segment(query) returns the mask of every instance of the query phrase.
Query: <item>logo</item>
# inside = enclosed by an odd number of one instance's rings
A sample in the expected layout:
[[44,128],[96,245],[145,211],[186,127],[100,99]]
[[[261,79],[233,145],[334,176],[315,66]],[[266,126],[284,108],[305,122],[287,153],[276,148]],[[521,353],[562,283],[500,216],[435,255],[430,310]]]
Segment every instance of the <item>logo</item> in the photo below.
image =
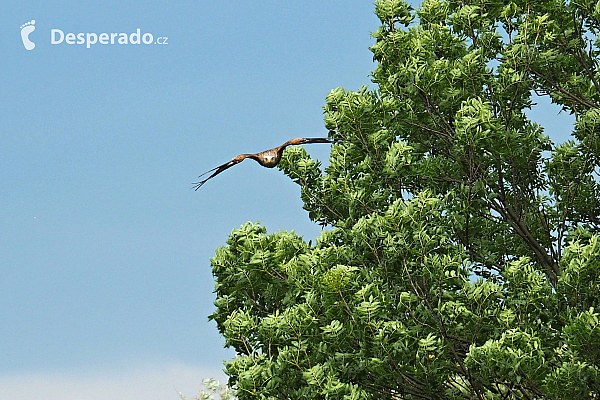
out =
[[141,29],[138,28],[135,32],[128,34],[123,32],[119,33],[112,32],[108,33],[104,32],[99,34],[87,32],[73,33],[65,33],[59,29],[51,29],[51,45],[58,45],[64,42],[68,45],[79,44],[77,45],[85,44],[88,49],[93,45],[97,44],[104,45],[142,44],[156,44],[163,45],[167,44],[168,37],[158,37],[155,41],[153,33],[141,33]]
[[[162,36],[155,37],[151,32],[142,32],[139,27],[133,32],[104,32],[100,33],[88,32],[83,32],[75,33],[69,32],[65,33],[60,29],[51,29],[50,34],[50,45],[57,45],[63,44],[70,45],[84,45],[88,49],[95,45],[137,45],[142,44],[147,45],[151,44],[160,45],[168,45],[168,37]],[[32,20],[20,26],[23,44],[26,50],[33,50],[36,45],[29,39],[29,35],[35,30],[35,20]]]
[[20,27],[21,31],[21,36],[23,43],[24,46],[26,50],[31,50],[35,48],[35,43],[32,42],[29,38],[29,34],[33,32],[35,29],[35,20],[31,20],[31,21],[24,24]]

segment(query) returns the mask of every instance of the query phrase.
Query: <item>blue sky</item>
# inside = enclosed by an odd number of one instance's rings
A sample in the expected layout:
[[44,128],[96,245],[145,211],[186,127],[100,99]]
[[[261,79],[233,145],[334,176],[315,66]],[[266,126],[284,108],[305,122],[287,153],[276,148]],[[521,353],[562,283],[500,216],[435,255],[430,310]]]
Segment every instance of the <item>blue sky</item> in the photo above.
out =
[[[212,180],[196,192],[189,188],[198,175],[240,153],[262,151],[295,137],[327,136],[322,121],[323,98],[338,85],[353,90],[370,83],[369,73],[373,68],[370,33],[379,27],[370,1],[214,2],[24,1],[3,7],[0,28],[2,54],[0,89],[4,99],[0,121],[0,399],[177,399],[178,390],[192,397],[204,377],[222,377],[222,360],[234,355],[225,349],[214,324],[207,321],[214,298],[209,260],[231,231],[247,221],[260,221],[270,232],[294,229],[308,241],[318,235],[321,229],[309,221],[299,198],[299,188],[280,172],[246,162]],[[66,33],[134,33],[137,29],[154,37],[168,37],[167,44],[87,45],[51,44],[50,31],[57,28]],[[534,115],[564,132],[572,122],[553,107],[544,107]],[[27,52],[21,39],[20,26],[35,19],[35,30],[28,35],[36,48]],[[316,158],[326,162],[330,150],[327,144],[304,147]]]
[[[326,136],[321,114],[326,94],[338,85],[354,90],[370,82],[369,73],[373,68],[370,33],[379,27],[370,1],[298,2],[229,2],[25,1],[2,7],[0,30],[2,53],[0,91],[4,97],[0,133],[0,399],[178,399],[177,390],[193,396],[204,377],[222,377],[222,359],[233,357],[207,316],[213,311],[214,292],[209,259],[233,229],[248,221],[259,221],[271,231],[294,229],[308,240],[316,237],[321,229],[309,221],[299,198],[299,188],[276,169],[268,170],[251,161],[227,171],[195,193],[190,187],[198,175],[240,153],[265,150],[294,137]],[[134,33],[137,29],[156,38],[168,36],[167,45],[87,45],[51,44],[52,28],[68,33]],[[28,52],[22,44],[20,26],[34,19],[35,30],[28,35],[36,47]],[[329,145],[305,146],[314,157],[327,161]]]

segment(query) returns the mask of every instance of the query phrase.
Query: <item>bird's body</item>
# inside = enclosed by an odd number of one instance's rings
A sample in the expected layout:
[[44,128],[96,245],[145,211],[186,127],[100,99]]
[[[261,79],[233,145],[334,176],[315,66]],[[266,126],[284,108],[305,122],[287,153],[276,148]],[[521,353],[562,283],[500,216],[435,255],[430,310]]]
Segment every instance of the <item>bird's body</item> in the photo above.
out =
[[288,141],[278,147],[253,154],[241,154],[233,158],[228,162],[210,170],[199,176],[200,177],[210,172],[215,171],[210,177],[193,184],[196,191],[208,180],[229,168],[241,162],[247,158],[253,159],[266,168],[272,168],[278,165],[282,157],[283,152],[285,148],[291,145],[297,145],[315,143],[332,143],[332,140],[328,138],[297,138]]
[[277,148],[273,149],[267,150],[260,153],[256,154],[257,157],[255,158],[259,163],[261,165],[268,168],[273,168],[278,164],[281,159],[283,152],[283,148]]

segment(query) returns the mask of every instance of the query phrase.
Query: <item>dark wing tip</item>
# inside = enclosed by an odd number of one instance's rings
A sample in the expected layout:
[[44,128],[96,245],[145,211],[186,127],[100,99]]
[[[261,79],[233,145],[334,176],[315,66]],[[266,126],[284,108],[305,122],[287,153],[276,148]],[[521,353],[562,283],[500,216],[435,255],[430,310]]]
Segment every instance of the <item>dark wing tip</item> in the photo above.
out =
[[192,183],[192,190],[193,188],[195,192],[196,191],[206,183],[207,179],[199,182],[196,182]]
[[216,167],[207,171],[197,177],[199,178],[205,175],[222,167],[223,166],[219,166],[217,167]]
[[193,183],[193,187],[195,191],[201,187],[210,179],[224,171],[234,165],[242,161],[245,157],[239,156],[226,163],[212,169],[200,175],[199,177],[203,176],[210,172],[214,172],[212,174],[203,180]]
[[332,143],[333,141],[332,139],[328,138],[304,138],[302,139],[304,143]]

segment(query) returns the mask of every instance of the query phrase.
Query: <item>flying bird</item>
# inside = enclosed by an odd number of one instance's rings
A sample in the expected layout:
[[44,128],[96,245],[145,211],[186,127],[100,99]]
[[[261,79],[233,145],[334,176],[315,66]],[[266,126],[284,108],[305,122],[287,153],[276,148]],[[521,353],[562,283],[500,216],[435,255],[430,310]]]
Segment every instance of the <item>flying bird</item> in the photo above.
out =
[[199,178],[211,172],[213,172],[210,176],[200,181],[193,184],[196,191],[201,187],[210,179],[231,167],[241,162],[247,158],[253,159],[263,166],[268,168],[272,168],[278,165],[282,157],[283,152],[285,148],[291,145],[298,145],[316,143],[332,143],[333,140],[326,138],[296,138],[288,141],[278,147],[253,154],[241,154],[233,158],[229,161],[200,175]]

